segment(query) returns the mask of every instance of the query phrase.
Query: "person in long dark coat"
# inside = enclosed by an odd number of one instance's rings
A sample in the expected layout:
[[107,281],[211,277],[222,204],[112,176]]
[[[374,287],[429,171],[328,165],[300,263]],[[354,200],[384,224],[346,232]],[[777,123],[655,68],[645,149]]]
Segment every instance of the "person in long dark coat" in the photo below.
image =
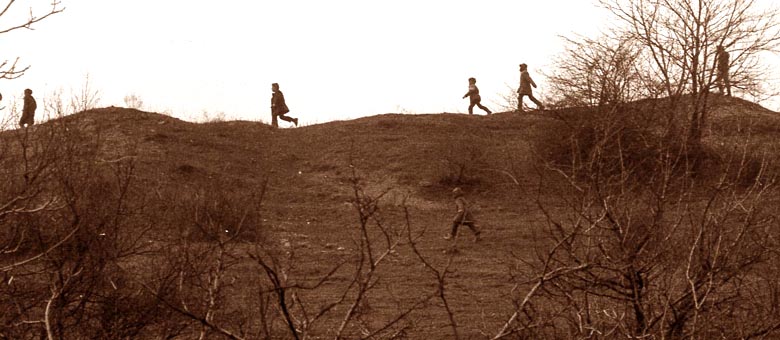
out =
[[34,125],[34,115],[37,108],[37,104],[35,100],[32,95],[32,90],[28,89],[25,89],[24,94],[24,100],[23,105],[22,116],[19,123],[20,127],[30,126]]
[[298,119],[286,116],[286,114],[290,111],[286,104],[283,93],[279,89],[279,83],[272,83],[272,98],[271,102],[272,120],[272,127],[278,127],[277,117],[282,120],[293,123],[297,128],[298,124]]

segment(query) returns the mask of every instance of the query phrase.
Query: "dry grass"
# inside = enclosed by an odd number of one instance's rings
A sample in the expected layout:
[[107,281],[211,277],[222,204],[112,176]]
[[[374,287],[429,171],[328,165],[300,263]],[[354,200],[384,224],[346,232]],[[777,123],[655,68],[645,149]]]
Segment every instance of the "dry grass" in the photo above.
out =
[[[261,187],[267,179],[268,184],[261,210],[265,238],[294,252],[297,262],[291,275],[306,283],[328,272],[332,264],[348,258],[355,247],[352,230],[358,219],[351,204],[350,166],[356,167],[370,195],[391,189],[382,201],[384,218],[390,223],[402,223],[402,203],[410,210],[413,231],[424,233],[418,245],[424,256],[437,266],[444,266],[448,244],[443,238],[455,209],[450,198],[453,164],[463,160],[470,180],[463,182],[469,198],[481,208],[478,218],[484,229],[484,240],[476,245],[461,237],[452,275],[448,281],[448,293],[463,338],[483,338],[496,333],[514,310],[512,299],[525,292],[512,291],[514,284],[510,273],[518,264],[514,257],[534,262],[548,244],[539,236],[545,217],[533,207],[539,173],[533,149],[534,143],[544,138],[564,138],[561,115],[576,114],[576,110],[527,114],[498,113],[490,116],[440,115],[383,115],[277,131],[261,123],[241,121],[194,124],[153,113],[111,107],[87,111],[64,118],[104,138],[101,153],[105,159],[136,156],[136,182],[139,188],[164,199],[188,194],[200,188],[219,187],[227,191]],[[369,306],[380,318],[391,316],[393,310],[411,303],[422,293],[435,289],[435,282],[406,249],[391,257],[377,289],[385,299],[372,299]],[[712,127],[707,143],[717,145],[741,141],[747,128],[757,140],[775,141],[780,131],[780,116],[736,100],[720,105],[711,120]],[[447,315],[436,305],[414,313],[415,323],[409,338],[448,338]],[[300,294],[312,300],[325,302],[335,299],[351,272],[345,268],[336,273],[334,284]],[[250,282],[262,276],[259,270],[247,263],[239,265],[239,282]],[[238,306],[253,294],[238,288],[229,302]],[[154,242],[165,242],[160,236]]]

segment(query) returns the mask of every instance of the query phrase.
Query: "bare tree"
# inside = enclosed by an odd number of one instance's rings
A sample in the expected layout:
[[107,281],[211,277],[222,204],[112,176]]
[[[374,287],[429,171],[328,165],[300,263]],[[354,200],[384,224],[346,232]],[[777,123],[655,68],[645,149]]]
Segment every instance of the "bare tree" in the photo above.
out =
[[566,51],[555,60],[556,68],[548,75],[557,106],[571,107],[578,106],[599,106],[629,102],[637,99],[656,95],[649,90],[653,88],[642,82],[642,72],[638,64],[641,50],[637,43],[632,39],[619,33],[613,35],[607,35],[594,39],[583,37],[579,37],[575,39],[565,38]]
[[[266,245],[259,230],[259,206],[265,191],[263,187],[231,192],[218,189],[222,186],[216,184],[196,189],[167,206],[171,214],[164,217],[161,223],[167,225],[171,231],[166,237],[166,245],[157,255],[163,266],[154,276],[137,276],[136,280],[169,311],[177,315],[180,332],[193,338],[204,339],[220,336],[231,339],[249,338],[247,326],[249,319],[242,310],[246,305],[235,298],[239,286],[249,284],[250,277],[239,277],[235,275],[236,268],[245,262],[242,249],[251,242]],[[227,319],[226,314],[237,316]],[[181,192],[169,194],[180,196]],[[181,224],[182,219],[188,222]],[[160,193],[163,198],[168,196]]]
[[[29,14],[26,18],[22,19],[0,20],[3,24],[0,25],[0,35],[22,29],[33,29],[33,25],[53,15],[60,13],[65,9],[61,6],[61,2],[56,0],[49,2],[50,8],[42,12],[37,11],[33,11],[32,6],[29,10]],[[29,68],[29,66],[20,66],[18,57],[11,60],[7,59],[0,59],[0,79],[14,79],[22,76]],[[12,16],[12,13],[19,8],[20,5],[31,1],[6,0],[4,5],[0,4],[0,19],[6,19]]]
[[[422,236],[425,230],[421,231],[418,235],[413,235],[411,228],[407,228],[407,235],[408,241],[412,250],[419,260],[427,270],[431,272],[436,282],[436,291],[427,299],[431,299],[434,296],[440,300],[444,309],[447,314],[449,325],[452,330],[453,338],[460,339],[458,323],[457,323],[454,312],[447,294],[447,279],[453,272],[454,262],[457,251],[457,243],[454,243],[448,251],[446,263],[442,268],[437,268],[432,264],[430,260],[425,257],[417,246],[417,242]],[[410,227],[411,221],[408,209],[405,208],[406,223]],[[457,237],[454,241],[457,242]]]
[[143,199],[133,184],[135,163],[131,155],[106,160],[100,152],[100,132],[93,130],[87,132],[77,125],[63,120],[39,126],[36,130],[24,129],[6,133],[1,139],[6,151],[0,157],[5,181],[0,193],[0,248],[3,254],[0,264],[0,275],[4,283],[0,288],[4,303],[0,307],[0,336],[6,338],[129,338],[142,336],[149,325],[165,319],[151,295],[142,293],[128,280],[133,277],[120,268],[119,264],[146,251],[148,243],[142,242],[151,226],[138,202]]
[[[582,117],[595,132],[583,140],[572,137],[570,147],[584,151],[573,153],[567,167],[549,161],[542,172],[545,177],[554,174],[555,180],[540,182],[539,191],[556,194],[538,194],[538,206],[547,219],[544,229],[548,246],[538,261],[521,260],[519,268],[533,268],[518,273],[518,283],[530,287],[513,318],[496,337],[517,333],[548,338],[626,337],[631,338],[742,338],[777,335],[780,313],[770,297],[779,293],[779,281],[761,274],[778,263],[778,225],[773,212],[773,201],[777,196],[771,162],[746,139],[711,166],[709,176],[692,177],[684,141],[671,141],[649,128],[643,132],[628,128],[609,117],[602,120]],[[760,310],[761,318],[748,317]]]
[[[172,212],[163,223],[169,226],[171,239],[160,253],[161,270],[153,276],[139,276],[137,280],[147,293],[155,297],[165,309],[176,315],[173,323],[180,326],[177,333],[196,338],[220,337],[234,339],[272,338],[281,337],[302,339],[327,335],[336,339],[351,338],[392,338],[402,336],[410,326],[408,321],[414,313],[428,306],[429,301],[439,296],[445,301],[443,290],[411,293],[408,302],[398,302],[397,309],[374,312],[373,303],[386,303],[385,280],[407,241],[413,244],[420,236],[412,236],[410,218],[407,211],[403,223],[387,222],[381,213],[380,201],[387,193],[386,189],[374,195],[367,193],[355,167],[351,167],[352,205],[358,218],[352,231],[353,249],[325,269],[325,274],[313,279],[299,272],[300,262],[289,235],[273,238],[250,237],[252,230],[262,230],[259,215],[264,188],[249,191],[261,194],[248,197],[218,189],[220,185],[197,191],[193,199],[180,198],[164,210]],[[183,216],[188,216],[192,224],[180,224]],[[451,272],[446,268],[440,278],[442,287],[444,278]],[[256,292],[254,298],[245,298],[247,290]],[[258,272],[246,273],[246,267],[256,268]]]
[[758,10],[755,0],[600,0],[601,4],[625,25],[621,28],[627,37],[637,42],[642,48],[638,66],[651,77],[659,80],[665,94],[675,102],[685,94],[691,95],[685,109],[690,112],[688,135],[689,146],[695,151],[700,146],[703,128],[708,112],[708,97],[714,85],[715,71],[714,58],[717,46],[722,45],[731,52],[731,76],[733,86],[748,92],[760,91],[763,72],[760,56],[763,51],[776,51],[780,42],[780,29],[777,9]]

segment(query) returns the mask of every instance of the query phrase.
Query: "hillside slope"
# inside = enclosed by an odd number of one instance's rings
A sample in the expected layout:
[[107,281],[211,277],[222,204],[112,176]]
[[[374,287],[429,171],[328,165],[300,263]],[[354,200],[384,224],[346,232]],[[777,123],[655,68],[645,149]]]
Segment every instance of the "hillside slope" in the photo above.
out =
[[[456,185],[463,186],[485,215],[523,212],[532,203],[528,194],[538,177],[534,159],[533,143],[565,131],[561,117],[576,115],[583,109],[524,113],[500,113],[488,116],[448,114],[409,115],[385,114],[348,121],[339,121],[291,129],[275,129],[257,122],[237,121],[196,124],[154,113],[111,107],[82,112],[63,119],[94,135],[106,159],[130,156],[136,157],[136,174],[142,185],[151,188],[205,188],[216,184],[225,189],[261,186],[267,180],[268,189],[263,206],[270,224],[303,225],[314,220],[327,221],[329,226],[352,222],[352,217],[343,213],[351,199],[350,177],[354,168],[369,195],[390,190],[383,200],[390,204],[405,204],[420,213],[422,219],[429,223],[446,224],[452,209],[449,192]],[[749,134],[756,140],[773,140],[780,132],[780,115],[750,102],[718,97],[706,136],[710,143],[737,142]],[[528,200],[518,206],[517,198]],[[500,221],[513,218],[505,215]]]
[[[225,289],[217,323],[231,324],[231,312],[252,319],[256,312],[252,300],[268,278],[250,255],[259,248],[275,255],[293,283],[317,287],[295,291],[313,310],[337,301],[316,326],[315,335],[333,333],[355,293],[355,280],[365,274],[365,240],[373,240],[368,252],[387,250],[394,239],[404,246],[387,253],[379,276],[369,279],[376,288],[364,305],[368,325],[394,319],[405,307],[416,310],[408,325],[411,338],[447,338],[452,315],[460,321],[462,338],[482,338],[499,330],[516,309],[516,304],[538,274],[532,265],[547,252],[557,232],[546,213],[569,210],[555,217],[577,226],[578,214],[589,208],[573,201],[555,185],[567,183],[539,161],[540,146],[550,140],[567,149],[573,124],[597,118],[590,109],[580,108],[524,113],[500,113],[488,116],[445,114],[409,115],[389,114],[289,129],[274,129],[262,123],[241,121],[195,124],[154,113],[111,107],[82,112],[24,130],[0,132],[0,169],[16,178],[15,185],[22,189],[28,181],[25,165],[18,162],[18,146],[27,142],[30,154],[45,155],[47,131],[59,131],[65,138],[51,140],[76,143],[58,149],[62,157],[81,156],[80,150],[98,150],[81,161],[98,165],[80,167],[79,162],[55,161],[52,167],[74,167],[65,171],[45,168],[46,180],[30,197],[44,201],[50,190],[74,190],[73,200],[86,203],[73,209],[85,241],[100,251],[108,238],[139,253],[118,259],[100,271],[110,277],[129,277],[124,286],[128,296],[137,297],[136,279],[153,281],[185,283],[175,267],[192,262],[203,267],[191,281],[194,286],[212,275],[214,259],[224,253],[215,245],[221,237],[230,238],[234,222],[247,216],[243,208],[257,208],[259,219],[248,223],[259,229],[260,238],[247,237],[231,245],[230,284]],[[770,158],[777,153],[775,141],[780,134],[780,115],[744,100],[716,97],[708,123],[704,144],[715,149],[752,148],[766,150]],[[450,192],[454,186],[461,186],[478,208],[477,219],[483,232],[483,242],[473,244],[468,237],[445,242],[455,209]],[[445,312],[437,299],[418,302],[428,291],[437,292],[436,280],[429,269],[447,266],[447,293],[452,309]],[[130,201],[114,209],[103,201],[120,201],[121,187],[102,191],[98,186],[113,186],[114,175],[131,180]],[[369,197],[358,195],[364,208],[376,213],[368,223],[384,226],[360,234],[361,213],[355,207],[356,189]],[[52,209],[52,215],[20,222],[46,231],[61,209]],[[96,181],[84,180],[82,171],[105,171]],[[115,281],[100,276],[106,292],[117,291]],[[211,221],[210,212],[216,215],[217,234],[200,223]],[[246,194],[263,192],[263,201],[256,207]],[[105,225],[115,225],[114,236],[102,232]],[[81,182],[98,188],[72,189]],[[1,192],[16,201],[14,189]],[[65,259],[73,258],[69,248],[62,251]],[[545,202],[544,211],[536,204],[537,197]],[[107,252],[96,255],[101,266]],[[381,197],[377,206],[372,206],[370,198]],[[349,332],[360,333],[357,321]],[[329,278],[322,286],[316,284],[321,277]],[[46,275],[27,282],[46,281]],[[329,272],[339,262],[347,265]],[[60,232],[70,232],[67,223]]]
[[[116,108],[104,108],[81,113],[65,118],[75,122],[85,130],[94,132],[107,159],[131,155],[137,158],[137,175],[147,186],[198,187],[210,182],[217,183],[225,188],[258,186],[268,179],[268,194],[264,204],[272,215],[281,219],[294,218],[304,222],[308,219],[341,216],[333,212],[349,202],[351,189],[349,182],[353,167],[365,181],[368,192],[375,194],[386,189],[393,189],[387,199],[394,204],[407,196],[407,204],[428,211],[449,215],[450,203],[449,191],[460,179],[478,200],[493,204],[506,195],[495,189],[505,186],[514,186],[513,180],[501,171],[520,174],[519,181],[532,180],[530,141],[537,135],[547,133],[553,121],[541,114],[476,116],[443,114],[439,115],[407,115],[389,114],[291,129],[274,129],[264,124],[241,121],[195,124],[152,113]],[[285,211],[296,211],[291,218]]]

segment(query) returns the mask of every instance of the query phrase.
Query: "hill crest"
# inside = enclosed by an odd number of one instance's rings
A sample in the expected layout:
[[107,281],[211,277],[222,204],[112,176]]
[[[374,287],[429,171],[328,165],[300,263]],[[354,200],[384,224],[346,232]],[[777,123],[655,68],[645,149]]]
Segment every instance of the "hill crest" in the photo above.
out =
[[[352,165],[376,182],[376,187],[394,187],[428,206],[431,200],[441,199],[453,184],[472,186],[476,194],[490,200],[492,188],[533,182],[532,144],[540,138],[560,131],[561,118],[590,110],[584,107],[517,114],[505,112],[487,116],[459,114],[385,114],[287,129],[275,129],[266,124],[248,121],[193,123],[160,114],[116,107],[89,110],[45,123],[34,128],[64,122],[100,139],[104,159],[136,156],[142,176],[150,183],[168,183],[187,186],[203,181],[215,180],[228,185],[256,185],[270,177],[272,191],[285,201],[297,201],[310,194],[323,196],[343,191]],[[773,136],[780,132],[780,117],[777,113],[745,100],[718,96],[714,102],[709,124],[720,135],[733,137],[742,134],[746,128]]]

